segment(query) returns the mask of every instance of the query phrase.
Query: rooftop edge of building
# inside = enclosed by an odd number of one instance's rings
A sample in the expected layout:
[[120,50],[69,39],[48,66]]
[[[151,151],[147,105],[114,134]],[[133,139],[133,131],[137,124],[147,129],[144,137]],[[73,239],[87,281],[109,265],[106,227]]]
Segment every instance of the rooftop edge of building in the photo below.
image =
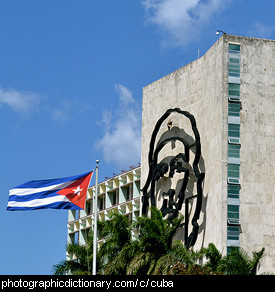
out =
[[218,39],[203,55],[198,58],[175,70],[169,73],[164,76],[159,78],[151,83],[143,87],[143,93],[147,91],[152,90],[153,84],[164,78],[167,78],[173,74],[176,76],[178,72],[184,69],[187,69],[192,66],[199,61],[202,60],[207,57],[207,55],[211,53],[219,44],[223,42],[224,43],[232,42],[233,43],[240,44],[245,41],[246,43],[250,42],[254,42],[258,41],[263,42],[267,42],[275,43],[275,40],[271,39],[268,39],[260,38],[243,36],[233,35],[225,33],[226,34],[221,35]]

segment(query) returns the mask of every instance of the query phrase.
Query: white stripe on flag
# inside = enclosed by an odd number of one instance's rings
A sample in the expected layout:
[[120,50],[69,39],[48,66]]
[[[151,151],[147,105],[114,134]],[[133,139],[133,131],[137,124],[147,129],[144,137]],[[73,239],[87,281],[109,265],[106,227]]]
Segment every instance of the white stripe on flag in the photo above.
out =
[[75,180],[73,181],[71,181],[54,185],[46,186],[48,187],[34,188],[16,188],[9,190],[9,196],[14,195],[21,196],[28,195],[45,191],[56,190],[62,189],[75,182]]
[[65,196],[61,195],[57,195],[57,196],[46,198],[40,199],[36,199],[29,201],[23,202],[13,201],[9,201],[8,203],[8,207],[34,207],[48,205],[52,203],[59,202],[70,202],[70,200]]

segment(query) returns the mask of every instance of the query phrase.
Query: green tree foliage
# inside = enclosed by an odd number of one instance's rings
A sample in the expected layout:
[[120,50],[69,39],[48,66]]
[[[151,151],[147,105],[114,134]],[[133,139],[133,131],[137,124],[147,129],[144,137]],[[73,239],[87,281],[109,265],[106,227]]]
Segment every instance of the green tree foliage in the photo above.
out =
[[[161,212],[155,208],[151,208],[151,217],[139,217],[135,223],[131,224],[127,217],[117,212],[112,213],[109,220],[98,223],[99,238],[104,238],[104,242],[99,249],[97,256],[97,264],[98,274],[111,275],[211,275],[215,274],[238,275],[255,275],[259,266],[261,260],[264,255],[264,247],[258,252],[254,252],[250,258],[245,251],[239,248],[225,256],[220,253],[213,243],[210,243],[207,248],[203,248],[199,251],[194,251],[185,247],[181,241],[172,239],[182,224],[184,216],[180,216],[172,221],[163,218]],[[90,268],[92,264],[92,246],[93,240],[92,233],[89,233],[89,237],[85,246],[81,245],[71,244],[67,245],[67,252],[74,256],[75,260],[69,260],[61,262],[53,267],[55,274],[90,274]],[[139,235],[137,239],[133,239],[132,234],[134,231],[138,231]]]

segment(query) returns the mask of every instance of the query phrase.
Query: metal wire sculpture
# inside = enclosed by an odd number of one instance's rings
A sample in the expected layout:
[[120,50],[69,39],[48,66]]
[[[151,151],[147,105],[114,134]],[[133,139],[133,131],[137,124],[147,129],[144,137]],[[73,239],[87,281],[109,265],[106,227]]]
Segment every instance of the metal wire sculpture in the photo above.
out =
[[[168,216],[169,221],[178,216],[178,212],[182,209],[183,204],[185,205],[184,228],[184,242],[186,247],[189,248],[194,245],[197,239],[199,228],[198,222],[202,208],[203,190],[203,183],[205,175],[205,172],[200,169],[199,165],[201,157],[201,145],[199,132],[197,128],[194,116],[188,112],[175,107],[174,109],[168,109],[164,114],[157,122],[153,131],[149,147],[148,160],[149,170],[146,182],[142,190],[142,214],[146,216],[149,205],[149,200],[152,206],[156,206],[156,182],[160,180],[169,170],[169,177],[173,178],[175,173],[182,173],[183,177],[181,185],[177,195],[175,189],[171,189],[161,194],[164,198],[160,209],[164,217]],[[191,142],[184,138],[178,135],[170,136],[156,143],[156,138],[162,124],[173,112],[184,116],[189,119],[191,126],[194,138]],[[171,142],[175,142],[178,141],[184,145],[184,153],[180,153],[172,158],[169,163],[163,162],[158,163],[158,155],[165,145]],[[187,186],[191,180],[190,176],[191,172],[195,175],[196,190],[196,194],[191,196],[190,195],[186,196]],[[196,197],[196,204],[192,219],[191,220],[192,230],[189,234],[188,228],[190,214],[189,205]],[[189,163],[190,159],[190,149],[194,154],[194,159],[192,165]],[[173,122],[171,118],[167,124],[169,132],[171,130]]]

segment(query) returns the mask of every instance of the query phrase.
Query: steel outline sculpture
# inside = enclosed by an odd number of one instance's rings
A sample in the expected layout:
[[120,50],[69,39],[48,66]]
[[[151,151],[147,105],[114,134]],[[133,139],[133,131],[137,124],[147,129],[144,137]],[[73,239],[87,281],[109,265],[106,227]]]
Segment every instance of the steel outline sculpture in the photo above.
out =
[[[184,176],[182,185],[178,194],[178,202],[174,202],[175,190],[170,190],[166,193],[163,194],[170,199],[164,199],[161,209],[163,216],[170,214],[167,218],[171,220],[176,217],[184,202],[185,202],[184,233],[184,242],[186,247],[189,248],[194,245],[197,239],[199,228],[198,222],[202,208],[203,190],[203,182],[205,177],[205,173],[200,171],[199,164],[201,156],[201,145],[199,132],[197,128],[194,116],[187,111],[183,111],[177,107],[173,109],[168,109],[157,122],[152,134],[149,147],[148,160],[149,170],[146,182],[142,190],[142,214],[146,215],[150,200],[152,206],[156,206],[155,189],[155,183],[169,170],[169,166],[165,163],[157,164],[158,155],[162,148],[169,142],[180,141],[184,146],[184,153],[180,153],[171,160],[170,165],[169,177],[173,177],[175,172],[184,172]],[[167,138],[162,141],[155,147],[157,135],[162,124],[172,113],[177,113],[188,118],[191,124],[192,130],[196,141],[190,145],[182,137],[176,136]],[[195,154],[192,166],[196,179],[196,194],[185,199],[185,194],[190,174],[189,169],[185,168],[180,161],[181,160],[184,162],[189,163],[190,155],[190,148],[195,148]],[[197,199],[195,210],[191,222],[192,228],[192,232],[188,235],[189,213],[189,201],[195,198]],[[169,121],[168,129],[171,129],[171,121]],[[149,191],[150,184],[151,186]]]

